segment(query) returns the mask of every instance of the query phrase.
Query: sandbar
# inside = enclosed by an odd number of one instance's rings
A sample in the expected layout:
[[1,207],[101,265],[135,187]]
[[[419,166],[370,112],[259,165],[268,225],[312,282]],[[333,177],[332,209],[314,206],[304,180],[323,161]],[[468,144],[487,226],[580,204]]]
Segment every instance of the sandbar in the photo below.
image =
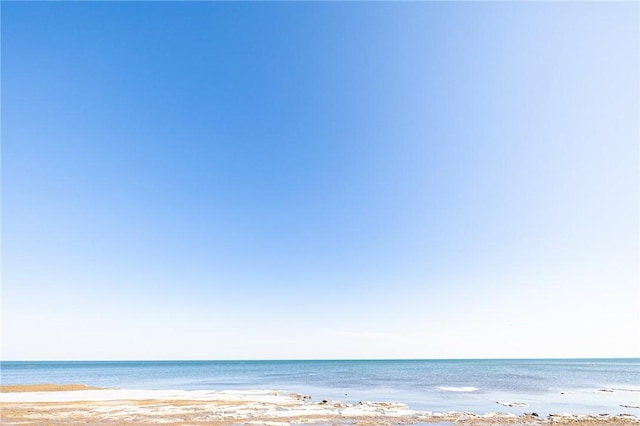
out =
[[93,387],[82,384],[30,384],[28,385],[0,385],[0,393],[5,392],[48,392],[69,391],[90,390],[101,389],[99,388]]

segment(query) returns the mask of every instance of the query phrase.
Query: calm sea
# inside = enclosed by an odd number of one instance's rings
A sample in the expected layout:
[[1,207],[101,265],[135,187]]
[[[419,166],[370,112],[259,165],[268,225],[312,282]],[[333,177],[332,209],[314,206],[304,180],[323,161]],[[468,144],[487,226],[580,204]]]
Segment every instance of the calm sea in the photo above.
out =
[[[80,383],[93,386],[135,389],[230,390],[267,389],[297,392],[311,395],[314,402],[324,399],[357,402],[362,400],[404,402],[414,409],[438,411],[467,411],[481,413],[498,411],[515,413],[536,412],[542,416],[551,413],[640,414],[640,385],[640,359],[573,359],[545,360],[415,360],[327,361],[161,361],[75,362],[0,362],[1,384],[58,383]],[[505,407],[496,401],[526,403],[524,408]]]

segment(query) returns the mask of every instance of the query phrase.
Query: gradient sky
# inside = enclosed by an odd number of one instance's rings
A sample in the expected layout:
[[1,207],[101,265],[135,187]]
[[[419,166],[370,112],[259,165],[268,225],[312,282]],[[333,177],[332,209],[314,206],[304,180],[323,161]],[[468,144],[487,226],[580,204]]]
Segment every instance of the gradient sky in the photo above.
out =
[[639,3],[557,2],[420,3],[2,2],[2,359],[205,359],[567,357],[640,356],[639,221]]

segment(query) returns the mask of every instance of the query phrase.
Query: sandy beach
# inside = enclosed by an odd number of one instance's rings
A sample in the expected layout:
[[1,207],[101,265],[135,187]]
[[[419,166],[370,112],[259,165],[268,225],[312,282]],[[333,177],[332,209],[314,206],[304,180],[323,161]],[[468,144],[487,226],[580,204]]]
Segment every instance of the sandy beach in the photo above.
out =
[[29,392],[46,392],[67,391],[90,390],[101,389],[98,388],[80,384],[34,384],[30,385],[0,385],[0,393]]
[[427,411],[416,411],[401,403],[361,402],[352,405],[339,401],[313,401],[306,395],[273,391],[193,391],[98,389],[79,384],[67,385],[44,384],[0,387],[0,418],[3,425],[78,424],[124,424],[135,425],[152,424],[175,425],[282,425],[293,424],[344,425],[391,425],[433,423],[464,425],[640,425],[640,417],[628,415],[600,415],[594,416],[563,414],[552,414],[544,418],[531,413],[520,416],[498,412],[481,415],[469,413],[453,412],[442,413]]

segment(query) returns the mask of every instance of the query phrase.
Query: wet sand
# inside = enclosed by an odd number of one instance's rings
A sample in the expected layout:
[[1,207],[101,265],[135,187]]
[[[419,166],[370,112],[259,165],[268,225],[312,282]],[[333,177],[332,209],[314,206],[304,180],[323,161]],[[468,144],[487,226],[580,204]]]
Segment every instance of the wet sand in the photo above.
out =
[[81,384],[32,384],[30,385],[0,385],[0,393],[23,392],[43,392],[66,391],[91,390],[101,389]]
[[437,413],[426,411],[415,411],[400,403],[361,402],[356,404],[349,404],[339,401],[312,401],[304,395],[271,391],[143,391],[110,389],[102,390],[80,385],[48,385],[2,386],[0,397],[0,418],[2,425],[40,425],[115,424],[140,425],[154,424],[173,425],[277,425],[300,424],[335,425],[391,425],[435,423],[482,426],[489,425],[543,425],[602,426],[640,425],[640,416],[612,415],[581,416],[566,414],[553,414],[544,418],[529,414],[521,416],[503,413],[492,413],[481,415],[466,413]]

